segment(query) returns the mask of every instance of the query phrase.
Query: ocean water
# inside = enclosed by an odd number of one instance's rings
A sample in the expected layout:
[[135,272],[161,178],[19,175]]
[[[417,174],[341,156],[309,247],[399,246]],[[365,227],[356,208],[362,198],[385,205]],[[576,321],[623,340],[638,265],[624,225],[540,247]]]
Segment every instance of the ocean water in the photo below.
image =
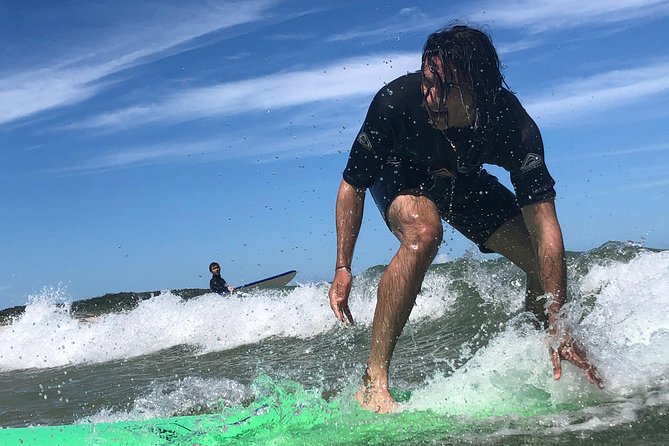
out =
[[391,387],[401,403],[399,413],[378,416],[361,410],[353,399],[367,360],[377,284],[384,266],[372,267],[354,279],[350,306],[357,323],[353,328],[336,322],[327,302],[328,283],[305,283],[279,289],[255,290],[225,298],[211,293],[187,301],[167,291],[121,312],[106,312],[86,320],[77,319],[66,303],[66,290],[50,289],[31,297],[25,312],[0,328],[0,427],[11,428],[151,420],[170,417],[215,414],[218,421],[194,435],[168,438],[159,444],[389,444],[416,445],[487,444],[492,445],[669,444],[669,251],[650,250],[633,243],[611,242],[589,252],[571,253],[568,260],[570,299],[565,311],[576,335],[585,345],[606,382],[603,391],[593,386],[572,365],[563,365],[563,379],[554,382],[544,334],[532,328],[531,317],[522,312],[524,280],[519,271],[505,260],[472,255],[430,268],[414,309],[396,349],[391,370]]

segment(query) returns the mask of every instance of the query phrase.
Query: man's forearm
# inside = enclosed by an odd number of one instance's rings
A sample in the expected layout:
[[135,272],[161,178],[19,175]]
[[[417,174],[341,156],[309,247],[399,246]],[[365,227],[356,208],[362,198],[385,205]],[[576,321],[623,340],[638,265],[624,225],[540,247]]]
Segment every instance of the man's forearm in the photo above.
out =
[[365,190],[356,188],[342,179],[338,193],[336,207],[337,254],[337,260],[336,267],[346,267],[350,268],[357,238],[361,225],[364,206]]
[[537,258],[540,270],[540,274],[544,293],[549,293],[551,295],[548,307],[549,324],[551,328],[556,328],[557,316],[560,309],[566,300],[567,282],[565,255],[562,238],[556,240],[555,237],[547,237],[537,240]]
[[544,293],[550,293],[552,297],[547,308],[550,327],[555,330],[558,312],[566,300],[567,285],[566,264],[564,245],[561,229],[558,222],[553,200],[541,202],[523,208],[523,215],[531,237],[537,260],[542,288]]

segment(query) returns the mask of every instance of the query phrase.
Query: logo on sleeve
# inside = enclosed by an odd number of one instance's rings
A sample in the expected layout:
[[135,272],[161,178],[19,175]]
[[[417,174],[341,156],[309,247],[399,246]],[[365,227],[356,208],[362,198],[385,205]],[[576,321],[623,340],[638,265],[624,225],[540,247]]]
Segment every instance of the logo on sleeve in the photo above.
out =
[[366,133],[363,131],[357,136],[357,140],[364,148],[368,150],[372,150],[372,145]]
[[440,168],[433,170],[428,171],[428,174],[439,177],[454,177],[453,173],[449,170],[447,168],[443,167],[444,168]]
[[521,166],[521,171],[526,172],[531,170],[543,164],[543,160],[541,156],[533,153],[529,153],[525,158]]

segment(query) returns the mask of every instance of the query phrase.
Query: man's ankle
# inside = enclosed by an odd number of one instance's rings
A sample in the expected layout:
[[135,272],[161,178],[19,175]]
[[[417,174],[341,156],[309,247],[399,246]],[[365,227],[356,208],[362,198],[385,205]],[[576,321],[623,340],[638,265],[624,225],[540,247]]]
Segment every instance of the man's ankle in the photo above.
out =
[[362,377],[363,386],[368,389],[372,388],[383,389],[389,389],[387,377],[383,371],[379,371],[375,372],[371,370],[367,367]]

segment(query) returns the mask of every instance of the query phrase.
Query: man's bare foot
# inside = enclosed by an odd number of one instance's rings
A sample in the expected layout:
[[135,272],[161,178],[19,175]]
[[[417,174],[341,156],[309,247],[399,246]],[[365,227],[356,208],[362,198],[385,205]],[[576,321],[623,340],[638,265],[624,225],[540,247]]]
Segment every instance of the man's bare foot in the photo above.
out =
[[398,404],[395,402],[387,388],[381,388],[373,387],[363,384],[360,389],[356,393],[355,398],[361,405],[364,409],[382,414],[394,412]]

